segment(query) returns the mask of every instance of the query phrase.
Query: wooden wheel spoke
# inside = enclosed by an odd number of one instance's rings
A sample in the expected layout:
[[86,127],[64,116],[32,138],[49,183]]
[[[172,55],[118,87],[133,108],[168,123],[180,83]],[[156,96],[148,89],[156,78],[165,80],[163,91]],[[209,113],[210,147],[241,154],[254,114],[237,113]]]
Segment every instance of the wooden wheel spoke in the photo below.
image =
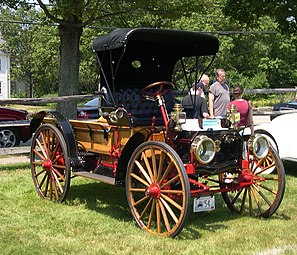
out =
[[261,213],[263,212],[261,204],[259,199],[255,190],[251,185],[250,187],[252,194],[253,197],[255,201],[260,212]]
[[[39,189],[42,190],[42,186],[43,186],[45,180],[47,180],[48,183],[49,176],[47,172],[45,172],[45,174],[40,182],[38,186]],[[36,179],[36,176],[35,177]]]
[[257,185],[264,189],[270,192],[275,195],[279,194],[276,192],[278,191],[273,190],[265,185],[261,184],[259,184]]
[[138,160],[135,160],[135,164],[136,164],[138,168],[141,172],[149,184],[152,184],[152,180],[151,179],[143,167]]
[[46,156],[42,155],[40,152],[35,149],[32,151],[37,155],[43,160],[46,160]]
[[147,196],[145,196],[143,197],[134,203],[133,202],[133,206],[135,206],[136,207],[144,202],[150,198]]
[[249,203],[249,215],[252,215],[253,213],[253,205],[252,200],[251,189],[252,188],[248,187],[248,191]]
[[42,165],[44,161],[33,161],[32,164],[36,166],[41,166]]
[[162,176],[161,179],[156,180],[158,181],[158,183],[162,183],[165,179],[171,170],[173,165],[173,163],[171,160],[167,167]]
[[[263,159],[258,160],[256,164],[254,164],[254,168],[250,169],[252,170],[252,173],[254,173],[259,169],[257,168],[261,168],[261,165],[262,167],[264,163],[266,158],[261,158]],[[263,172],[261,171],[263,170],[259,171],[259,172]]]
[[43,141],[44,147],[44,151],[46,155],[48,155],[49,149],[48,145],[49,141],[50,141],[48,136],[48,132],[46,132],[46,129],[44,133],[42,132],[40,133],[42,141]]
[[157,178],[157,165],[155,151],[153,148],[151,148],[152,160],[153,173],[153,177],[152,178],[153,182],[156,182]]
[[56,177],[53,172],[51,172],[52,180],[51,184],[52,183],[53,194],[54,193],[56,200],[59,198],[59,195],[57,186],[59,185],[59,181],[54,177]]
[[268,199],[261,191],[256,185],[253,185],[254,188],[258,193],[264,200],[269,206],[273,205],[271,203]]
[[[151,185],[154,180],[154,177],[152,171],[151,166],[148,159],[146,155],[146,153],[142,152],[142,156],[144,160],[146,167],[146,168],[148,172],[149,176],[147,180]],[[138,163],[140,164],[139,161]]]
[[268,169],[276,166],[275,162],[270,163],[272,164],[266,166],[261,169],[261,171],[257,171],[256,175],[259,175]]
[[156,218],[157,222],[157,232],[160,233],[161,233],[161,220],[160,211],[160,207],[158,201],[156,203],[156,214],[157,220]]
[[[152,200],[154,199],[150,198],[142,212],[140,216],[140,218],[141,220],[146,213],[150,207],[151,203],[152,205]],[[149,197],[144,197],[144,198],[140,200],[142,200],[141,203],[147,200]],[[136,204],[138,203],[136,203],[133,205],[137,206]]]
[[44,149],[43,145],[42,145],[38,139],[37,138],[36,142],[38,145],[43,155],[43,158],[46,159],[48,158],[48,156]]
[[181,178],[177,175],[162,185],[161,188],[162,189],[167,186],[174,182],[175,182]]
[[35,178],[39,176],[41,174],[45,172],[45,169],[41,169],[38,173],[35,173],[34,177],[35,175]]
[[60,171],[53,166],[52,169],[53,170],[55,174],[59,176],[59,179],[60,177],[62,181],[65,181],[65,176],[61,173],[60,172]]
[[130,191],[133,192],[143,192],[144,194],[145,190],[144,188],[130,188]]
[[147,227],[149,230],[151,227],[151,225],[155,211],[156,205],[156,200],[153,199],[152,202],[152,204],[148,220]]
[[58,199],[58,188],[62,194],[63,192],[63,187],[62,187],[58,178],[54,171],[52,171],[51,174],[52,174],[54,183],[55,191],[57,197]]
[[158,171],[156,179],[156,181],[160,180],[163,169],[163,163],[166,157],[165,153],[162,151],[160,151],[160,157],[159,162]]
[[245,189],[243,195],[240,209],[240,213],[242,213],[244,209],[246,201],[247,191],[247,189]]
[[[51,155],[52,158],[51,159],[53,162],[54,163],[61,158],[64,157],[64,154],[62,149],[60,145],[60,143],[56,144],[56,145]],[[57,153],[60,152],[62,153],[57,157]],[[54,145],[51,146],[54,147]]]
[[147,187],[151,186],[148,184],[150,183],[148,183],[140,177],[137,175],[133,173],[131,173],[131,177],[132,177],[137,180],[141,183]]
[[48,174],[48,181],[46,191],[46,193],[49,189],[50,200],[52,200],[52,180],[50,174]]
[[166,227],[167,231],[170,231],[171,228],[170,225],[166,212],[166,211],[163,204],[161,202],[157,202],[160,204],[161,213]]
[[272,177],[268,176],[270,177],[265,177],[265,180],[278,181],[279,181],[279,177]]
[[176,224],[178,221],[178,219],[173,211],[166,201],[164,199],[160,198],[161,203],[165,206],[166,210],[167,210],[174,221]]
[[67,168],[63,165],[52,165],[52,167],[60,169],[65,169]]
[[169,197],[163,194],[161,194],[161,197],[167,201],[179,210],[182,211],[182,206],[179,205],[179,204]]
[[238,191],[238,192],[231,202],[232,205],[233,203],[233,206],[241,194],[241,192],[244,190],[242,189]]
[[184,192],[181,190],[168,190],[164,189],[166,190],[161,190],[161,193],[166,194],[173,194],[182,195]]

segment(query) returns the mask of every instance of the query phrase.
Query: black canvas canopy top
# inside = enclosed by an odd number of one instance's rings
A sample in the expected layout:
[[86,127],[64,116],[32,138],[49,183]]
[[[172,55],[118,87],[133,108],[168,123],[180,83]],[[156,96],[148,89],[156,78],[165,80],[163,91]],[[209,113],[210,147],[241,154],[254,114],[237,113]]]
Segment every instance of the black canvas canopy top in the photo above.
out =
[[159,81],[171,81],[174,66],[179,59],[184,57],[197,56],[214,55],[218,52],[219,46],[218,39],[212,35],[200,32],[177,30],[146,28],[125,28],[121,29],[116,29],[108,34],[97,38],[93,42],[93,49],[96,53],[101,67],[101,83],[104,85],[112,85],[116,88],[142,88],[151,83]]

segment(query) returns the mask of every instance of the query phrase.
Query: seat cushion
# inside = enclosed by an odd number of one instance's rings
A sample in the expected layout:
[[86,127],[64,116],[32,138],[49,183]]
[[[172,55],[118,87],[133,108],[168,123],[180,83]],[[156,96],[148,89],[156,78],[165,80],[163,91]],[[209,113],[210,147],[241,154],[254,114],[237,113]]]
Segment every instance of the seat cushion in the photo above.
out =
[[[152,125],[154,119],[155,125],[164,125],[164,121],[163,121],[160,109],[158,105],[157,101],[151,101],[144,98],[140,96],[140,90],[135,88],[129,88],[127,89],[120,89],[114,93],[114,100],[117,107],[122,107],[126,109],[128,113],[131,118],[133,126],[148,126]],[[174,97],[172,93],[167,93],[169,94],[164,95],[166,106],[168,113],[170,113],[174,105]],[[106,98],[108,102],[112,102],[112,100],[108,100],[108,98]]]

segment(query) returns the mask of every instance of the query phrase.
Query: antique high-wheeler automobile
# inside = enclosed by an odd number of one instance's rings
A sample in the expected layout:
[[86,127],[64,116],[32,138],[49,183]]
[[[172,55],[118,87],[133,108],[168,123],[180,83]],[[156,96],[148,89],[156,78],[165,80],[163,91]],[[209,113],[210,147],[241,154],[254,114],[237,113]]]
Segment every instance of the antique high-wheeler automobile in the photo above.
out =
[[[139,227],[148,232],[157,235],[174,237],[182,230],[190,211],[198,212],[215,209],[215,194],[220,193],[227,206],[231,211],[241,214],[247,213],[252,216],[269,217],[275,213],[281,203],[285,188],[285,174],[283,165],[276,151],[270,144],[266,136],[260,133],[250,136],[245,127],[237,127],[238,114],[233,106],[224,119],[189,119],[176,94],[176,84],[180,91],[190,89],[193,80],[197,80],[211,66],[219,49],[219,40],[214,36],[206,33],[163,29],[138,28],[134,29],[117,29],[94,40],[93,49],[98,60],[100,70],[99,99],[98,109],[100,117],[96,119],[67,119],[56,111],[37,113],[31,123],[31,128],[34,133],[31,150],[31,168],[33,180],[38,193],[42,198],[60,202],[65,201],[71,178],[79,176],[95,179],[107,183],[125,187],[128,204],[133,216]],[[195,107],[195,97],[193,97],[193,110]]]

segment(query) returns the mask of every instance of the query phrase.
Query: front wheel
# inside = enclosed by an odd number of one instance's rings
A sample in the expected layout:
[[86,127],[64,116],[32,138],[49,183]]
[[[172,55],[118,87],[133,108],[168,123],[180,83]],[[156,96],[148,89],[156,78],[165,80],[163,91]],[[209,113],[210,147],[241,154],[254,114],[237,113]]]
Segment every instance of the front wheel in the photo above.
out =
[[132,155],[128,164],[126,179],[126,192],[128,203],[135,220],[140,227],[148,232],[156,235],[169,236],[174,237],[181,231],[185,223],[188,213],[190,198],[190,187],[187,175],[182,161],[176,152],[168,145],[161,142],[149,141],[138,146]]
[[[220,176],[221,186],[227,188],[234,186],[240,187],[241,185],[245,185],[244,188],[237,188],[236,190],[222,193],[223,198],[226,204],[231,211],[242,214],[247,213],[252,216],[258,216],[266,218],[270,217],[278,208],[281,203],[285,189],[285,172],[283,164],[279,156],[274,148],[271,145],[268,154],[264,159],[258,159],[254,158],[249,161],[248,169],[245,169],[236,173],[232,173],[231,176],[223,174]],[[250,185],[246,185],[244,183],[249,181]],[[269,169],[273,169],[275,171],[270,171]]]
[[38,128],[34,135],[32,141],[30,162],[31,160],[31,171],[34,184],[38,193],[42,198],[51,200],[52,201],[61,202],[66,198],[70,183],[70,161],[69,161],[66,143],[60,131],[56,127],[51,124],[44,124]]

